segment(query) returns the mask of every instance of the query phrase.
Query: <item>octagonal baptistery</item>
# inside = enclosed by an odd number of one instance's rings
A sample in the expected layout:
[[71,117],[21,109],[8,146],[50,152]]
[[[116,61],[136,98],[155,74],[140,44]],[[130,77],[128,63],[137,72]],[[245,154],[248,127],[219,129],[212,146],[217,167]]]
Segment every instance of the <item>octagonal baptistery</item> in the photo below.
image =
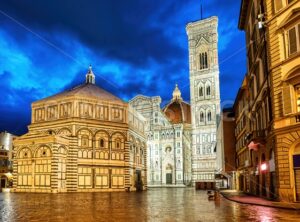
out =
[[90,66],[89,68],[85,83],[66,91],[32,103],[32,120],[27,133],[14,140],[13,192],[86,192],[109,191],[126,191],[143,190],[147,188],[146,167],[146,139],[144,133],[145,118],[124,101],[95,85],[95,76]]

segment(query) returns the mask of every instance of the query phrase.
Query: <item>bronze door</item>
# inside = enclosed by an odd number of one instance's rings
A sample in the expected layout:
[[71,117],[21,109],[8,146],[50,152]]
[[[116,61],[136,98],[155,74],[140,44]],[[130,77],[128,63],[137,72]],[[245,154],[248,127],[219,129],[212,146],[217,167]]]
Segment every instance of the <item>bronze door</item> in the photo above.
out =
[[166,176],[166,184],[172,184],[172,173],[167,173]]

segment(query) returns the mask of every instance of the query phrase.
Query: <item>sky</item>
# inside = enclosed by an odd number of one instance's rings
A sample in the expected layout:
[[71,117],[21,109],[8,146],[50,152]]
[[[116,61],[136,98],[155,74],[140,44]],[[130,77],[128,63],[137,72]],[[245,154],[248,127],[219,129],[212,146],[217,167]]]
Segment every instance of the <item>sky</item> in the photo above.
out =
[[[27,127],[31,122],[31,102],[41,99],[83,83],[90,63],[96,76],[96,84],[114,94],[127,101],[139,94],[150,96],[161,96],[164,105],[171,99],[174,87],[177,82],[186,102],[190,100],[188,54],[188,45],[185,24],[201,19],[201,0],[66,0],[62,1],[54,0],[35,1],[31,0],[1,0],[0,5],[0,114],[0,131],[6,131],[19,135],[27,132]],[[219,50],[221,105],[224,106],[232,104],[246,71],[246,56],[244,32],[237,29],[240,6],[240,0],[209,0],[202,3],[203,18],[214,16],[219,16]]]

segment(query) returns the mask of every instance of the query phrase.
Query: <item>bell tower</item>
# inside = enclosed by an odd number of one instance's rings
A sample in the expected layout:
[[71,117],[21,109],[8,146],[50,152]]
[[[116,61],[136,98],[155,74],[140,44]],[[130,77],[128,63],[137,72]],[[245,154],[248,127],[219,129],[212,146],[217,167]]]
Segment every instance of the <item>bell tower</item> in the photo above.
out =
[[189,67],[192,122],[192,179],[193,185],[199,182],[213,182],[216,169],[216,143],[217,121],[220,111],[219,71],[218,54],[218,34],[217,30],[218,26],[218,18],[216,16],[193,22],[187,24],[186,29],[188,37],[189,55]]

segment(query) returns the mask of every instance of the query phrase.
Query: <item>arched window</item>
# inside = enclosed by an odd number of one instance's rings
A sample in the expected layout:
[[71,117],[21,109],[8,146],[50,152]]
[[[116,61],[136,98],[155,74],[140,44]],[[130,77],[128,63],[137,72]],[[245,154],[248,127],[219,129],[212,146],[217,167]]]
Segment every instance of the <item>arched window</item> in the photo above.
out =
[[206,95],[209,96],[211,95],[211,88],[209,84],[206,88]]
[[200,112],[200,122],[204,122],[204,113],[202,112]]
[[100,139],[100,147],[103,148],[104,146],[104,139]]
[[201,85],[199,88],[199,97],[203,97],[203,87]]
[[208,59],[207,52],[203,52],[205,53],[200,53],[199,56],[200,70],[207,69],[208,67]]
[[207,115],[207,119],[209,123],[211,120],[211,111],[209,111]]

